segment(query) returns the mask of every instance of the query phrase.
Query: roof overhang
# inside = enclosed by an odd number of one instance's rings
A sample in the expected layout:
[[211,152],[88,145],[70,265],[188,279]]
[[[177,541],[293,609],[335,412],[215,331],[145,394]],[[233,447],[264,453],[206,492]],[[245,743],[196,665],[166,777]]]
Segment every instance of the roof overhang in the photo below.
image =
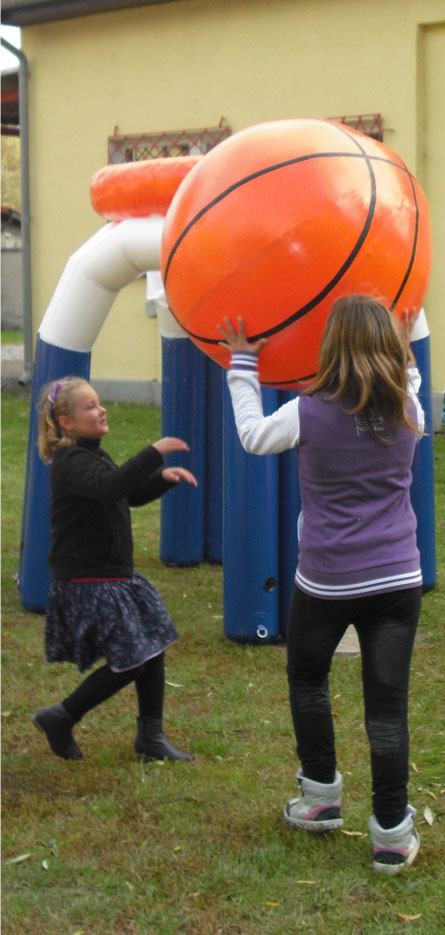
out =
[[25,2],[21,0],[2,0],[1,11],[1,20],[4,24],[22,27],[51,21],[81,17],[94,14],[106,13],[111,11],[172,2],[183,2],[183,0],[29,0]]

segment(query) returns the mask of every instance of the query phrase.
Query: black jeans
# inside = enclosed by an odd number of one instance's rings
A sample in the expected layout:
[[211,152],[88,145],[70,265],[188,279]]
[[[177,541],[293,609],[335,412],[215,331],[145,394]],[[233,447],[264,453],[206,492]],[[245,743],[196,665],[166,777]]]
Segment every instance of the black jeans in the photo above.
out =
[[306,594],[295,586],[290,609],[287,634],[287,668],[290,702],[298,753],[305,776],[318,782],[332,783],[336,767],[335,741],[329,694],[328,677],[334,653],[349,624],[354,624],[360,642],[366,729],[370,745],[374,813],[381,826],[387,828],[395,826],[403,819],[407,802],[408,760],[409,751],[408,708],[409,669],[421,604],[421,587],[345,600],[325,600]]

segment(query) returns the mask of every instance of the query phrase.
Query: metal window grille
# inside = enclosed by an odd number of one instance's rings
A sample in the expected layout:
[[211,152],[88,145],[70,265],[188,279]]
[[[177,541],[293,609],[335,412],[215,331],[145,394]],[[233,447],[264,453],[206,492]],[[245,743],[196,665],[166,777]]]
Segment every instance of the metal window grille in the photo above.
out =
[[[231,128],[222,117],[218,126],[191,130],[163,131],[157,133],[119,134],[116,126],[113,136],[108,137],[108,163],[115,164],[157,158],[204,154],[232,133]],[[358,130],[377,140],[383,141],[383,122],[381,114],[364,114],[360,115],[346,115],[327,118]]]
[[383,122],[381,114],[369,114],[332,117],[327,119],[342,123],[367,135],[379,141],[383,141]]
[[219,126],[192,130],[165,131],[154,133],[146,133],[123,135],[119,134],[116,127],[113,136],[108,138],[108,164],[114,164],[158,158],[205,154],[216,145],[231,134],[231,128],[226,123],[222,117]]

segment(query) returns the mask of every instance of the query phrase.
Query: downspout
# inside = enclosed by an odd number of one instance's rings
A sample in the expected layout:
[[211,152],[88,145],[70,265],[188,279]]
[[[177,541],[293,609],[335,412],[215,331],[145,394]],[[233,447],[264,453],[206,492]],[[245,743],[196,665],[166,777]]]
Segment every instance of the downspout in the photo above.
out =
[[24,370],[18,381],[18,385],[25,386],[30,382],[32,377],[33,355],[31,276],[30,237],[29,151],[28,102],[28,67],[26,55],[1,36],[1,45],[18,58],[19,62],[19,117],[21,160],[21,212],[23,313],[24,359]]

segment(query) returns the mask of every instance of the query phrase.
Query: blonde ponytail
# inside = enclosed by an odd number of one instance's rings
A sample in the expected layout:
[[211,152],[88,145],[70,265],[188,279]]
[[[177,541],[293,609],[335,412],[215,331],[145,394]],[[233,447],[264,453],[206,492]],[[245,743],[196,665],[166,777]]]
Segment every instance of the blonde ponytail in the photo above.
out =
[[39,455],[44,462],[50,462],[56,448],[75,444],[75,437],[61,428],[59,421],[60,416],[71,416],[73,409],[73,397],[78,390],[89,385],[84,379],[77,377],[67,377],[60,380],[55,380],[43,387],[40,399],[39,411],[40,415],[38,443]]

